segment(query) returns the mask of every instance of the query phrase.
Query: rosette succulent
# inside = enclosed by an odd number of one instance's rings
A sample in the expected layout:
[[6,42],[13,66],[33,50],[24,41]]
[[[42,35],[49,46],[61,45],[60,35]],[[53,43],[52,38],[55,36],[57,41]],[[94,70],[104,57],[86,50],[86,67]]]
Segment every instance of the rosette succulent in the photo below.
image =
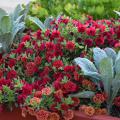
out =
[[110,114],[113,102],[113,101],[117,95],[118,92],[120,88],[120,50],[117,55],[116,52],[111,48],[106,48],[103,50],[97,47],[93,49],[93,53],[94,63],[89,60],[86,58],[81,58],[79,57],[74,59],[75,64],[77,64],[82,70],[85,76],[87,76],[97,84],[99,88],[101,88],[100,83],[102,82],[104,90],[107,96],[107,101],[106,101],[108,113],[109,112]]

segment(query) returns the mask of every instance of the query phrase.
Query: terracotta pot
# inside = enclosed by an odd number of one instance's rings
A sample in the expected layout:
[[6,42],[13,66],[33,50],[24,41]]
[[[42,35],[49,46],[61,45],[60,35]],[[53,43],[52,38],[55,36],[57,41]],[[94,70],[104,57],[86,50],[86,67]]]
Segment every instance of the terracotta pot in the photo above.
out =
[[73,120],[120,120],[120,118],[112,117],[113,116],[102,115],[98,115],[90,117],[85,115],[85,114],[78,111],[75,111],[75,116]]
[[19,108],[14,108],[12,112],[8,111],[10,110],[4,109],[3,112],[0,113],[0,120],[36,120],[36,118],[29,115],[28,114],[25,118],[23,117],[22,117],[21,113],[21,109]]

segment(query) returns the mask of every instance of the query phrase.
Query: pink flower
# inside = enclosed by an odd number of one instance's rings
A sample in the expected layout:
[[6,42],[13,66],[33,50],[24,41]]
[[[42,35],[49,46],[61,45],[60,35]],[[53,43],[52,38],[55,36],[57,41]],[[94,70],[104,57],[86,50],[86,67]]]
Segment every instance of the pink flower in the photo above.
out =
[[47,96],[51,94],[52,91],[50,87],[47,87],[42,89],[42,93],[43,95],[47,95]]

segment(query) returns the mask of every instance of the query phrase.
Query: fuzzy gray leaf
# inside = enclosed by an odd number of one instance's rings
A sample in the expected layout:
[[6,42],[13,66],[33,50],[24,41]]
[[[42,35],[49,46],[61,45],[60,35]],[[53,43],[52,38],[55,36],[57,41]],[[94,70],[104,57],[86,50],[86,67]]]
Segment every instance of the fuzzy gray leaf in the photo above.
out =
[[97,47],[93,49],[93,56],[95,63],[96,67],[98,67],[100,62],[102,59],[107,57],[107,55],[105,51]]
[[114,63],[117,56],[116,52],[111,48],[105,48],[104,51],[106,52],[107,56],[113,59],[113,61]]
[[110,97],[110,90],[112,85],[112,81],[114,76],[113,64],[113,60],[110,58],[109,57],[102,59],[100,62],[99,67],[99,71],[101,75],[104,87],[104,89],[108,96]]
[[75,94],[69,95],[72,97],[85,98],[91,98],[96,94],[92,91],[82,91],[84,92],[80,92]]
[[46,29],[44,24],[36,17],[29,17],[29,20],[36,24],[41,30],[45,31]]

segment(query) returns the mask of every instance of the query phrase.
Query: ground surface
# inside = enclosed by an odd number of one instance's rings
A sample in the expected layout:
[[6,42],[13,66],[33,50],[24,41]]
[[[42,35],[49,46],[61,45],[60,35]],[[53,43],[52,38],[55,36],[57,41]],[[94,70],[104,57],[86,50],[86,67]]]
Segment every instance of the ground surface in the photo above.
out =
[[13,11],[13,10],[17,4],[22,4],[23,3],[27,4],[30,0],[0,0],[0,8],[2,8],[8,11],[9,12]]

